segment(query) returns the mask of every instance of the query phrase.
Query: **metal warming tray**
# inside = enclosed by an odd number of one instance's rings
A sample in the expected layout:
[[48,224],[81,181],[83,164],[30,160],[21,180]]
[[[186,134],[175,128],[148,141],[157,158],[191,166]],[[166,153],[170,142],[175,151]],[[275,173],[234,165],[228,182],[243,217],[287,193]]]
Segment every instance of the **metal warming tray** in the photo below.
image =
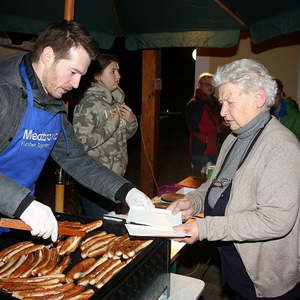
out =
[[[169,295],[170,285],[170,273],[169,269],[170,263],[170,240],[158,238],[154,238],[153,242],[145,248],[127,265],[122,269],[109,281],[100,289],[90,286],[88,287],[93,289],[97,292],[89,299],[116,299],[149,300],[156,299],[163,294]],[[44,239],[34,238],[28,232],[17,230],[13,230],[10,232],[0,235],[0,251],[17,242],[25,240],[32,240],[38,243],[44,243]],[[113,221],[104,220],[101,230],[118,235],[126,234],[127,232],[124,225]],[[56,214],[57,220],[61,221],[65,220],[72,221],[78,221],[82,223],[87,223],[95,220],[82,216],[75,216],[64,214]],[[81,260],[80,249],[71,254],[72,263],[64,273],[65,273],[76,263]],[[0,292],[0,299],[17,299],[8,294]]]

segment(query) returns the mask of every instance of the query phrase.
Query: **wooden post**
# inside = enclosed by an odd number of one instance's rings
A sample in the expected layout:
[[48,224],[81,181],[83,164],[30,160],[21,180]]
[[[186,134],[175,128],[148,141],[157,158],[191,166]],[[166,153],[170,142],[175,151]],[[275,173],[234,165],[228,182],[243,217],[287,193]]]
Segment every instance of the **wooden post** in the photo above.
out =
[[[65,187],[64,176],[64,172],[62,168],[57,169],[57,176],[55,188],[55,211],[61,213],[65,212],[64,211],[64,197]],[[68,21],[70,21],[74,19],[74,12],[75,0],[65,0],[64,13],[64,19]],[[66,111],[68,111],[68,106],[66,102],[65,107]]]
[[56,177],[55,196],[55,212],[63,213],[64,211],[64,193],[65,189],[64,180],[64,172],[62,168],[59,168],[56,172]]
[[157,163],[156,159],[157,155],[157,148],[159,132],[159,121],[160,99],[161,82],[160,75],[160,50],[143,50],[143,56],[142,87],[142,96],[141,131],[141,164],[140,189],[150,197],[156,196],[157,192],[156,182],[155,180]]
[[64,11],[64,20],[70,21],[74,19],[74,14],[75,0],[65,0]]

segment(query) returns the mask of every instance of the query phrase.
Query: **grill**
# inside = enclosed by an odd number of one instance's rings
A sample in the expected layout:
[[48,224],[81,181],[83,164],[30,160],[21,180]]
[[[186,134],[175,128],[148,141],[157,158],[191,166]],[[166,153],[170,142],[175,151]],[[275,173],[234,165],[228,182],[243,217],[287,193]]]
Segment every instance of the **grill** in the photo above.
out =
[[[122,269],[109,281],[100,289],[90,286],[87,288],[94,288],[95,294],[90,299],[127,299],[138,300],[136,299],[147,300],[156,299],[165,292],[169,296],[170,282],[170,274],[169,270],[170,262],[170,242],[168,239],[154,238],[153,242],[145,248],[127,265]],[[38,238],[34,238],[27,232],[16,230],[11,231],[0,236],[0,243],[1,249],[5,248],[17,242],[25,240],[32,240],[37,243],[44,243],[45,241]],[[127,234],[124,224],[106,220],[105,219],[101,230],[118,235]],[[90,222],[94,220],[83,216],[74,216],[63,214],[56,214],[57,220],[61,221],[65,220],[72,221],[78,221],[82,223]],[[64,273],[65,273],[75,264],[81,260],[80,249],[71,254],[72,263]],[[8,294],[0,292],[0,299],[17,299]]]

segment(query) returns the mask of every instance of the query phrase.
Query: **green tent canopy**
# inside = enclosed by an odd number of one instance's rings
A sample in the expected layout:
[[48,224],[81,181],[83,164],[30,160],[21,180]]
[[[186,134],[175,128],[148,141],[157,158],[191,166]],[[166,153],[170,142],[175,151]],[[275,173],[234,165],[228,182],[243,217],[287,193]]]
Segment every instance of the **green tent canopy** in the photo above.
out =
[[[102,49],[110,49],[117,37],[125,37],[125,45],[128,50],[147,49],[170,47],[215,47],[219,48],[235,46],[239,41],[241,30],[248,29],[253,43],[260,43],[268,39],[281,35],[300,30],[300,1],[296,0],[275,1],[271,0],[245,0],[241,1],[231,0],[128,0],[75,0],[75,6],[74,19],[81,23],[96,37]],[[1,0],[0,5],[0,31],[16,32],[32,34],[38,34],[48,23],[64,19],[64,0]],[[242,23],[233,18],[232,14],[240,18]]]

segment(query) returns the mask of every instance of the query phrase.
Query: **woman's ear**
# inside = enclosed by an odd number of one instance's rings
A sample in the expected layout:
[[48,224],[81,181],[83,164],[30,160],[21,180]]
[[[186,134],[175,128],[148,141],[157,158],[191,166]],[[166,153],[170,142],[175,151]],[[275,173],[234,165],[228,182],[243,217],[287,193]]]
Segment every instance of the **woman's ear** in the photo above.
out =
[[256,100],[256,104],[258,108],[260,108],[264,106],[265,106],[266,102],[266,96],[265,91],[261,88],[259,88],[255,93]]
[[101,82],[101,73],[98,73],[94,75],[94,78],[95,82]]

